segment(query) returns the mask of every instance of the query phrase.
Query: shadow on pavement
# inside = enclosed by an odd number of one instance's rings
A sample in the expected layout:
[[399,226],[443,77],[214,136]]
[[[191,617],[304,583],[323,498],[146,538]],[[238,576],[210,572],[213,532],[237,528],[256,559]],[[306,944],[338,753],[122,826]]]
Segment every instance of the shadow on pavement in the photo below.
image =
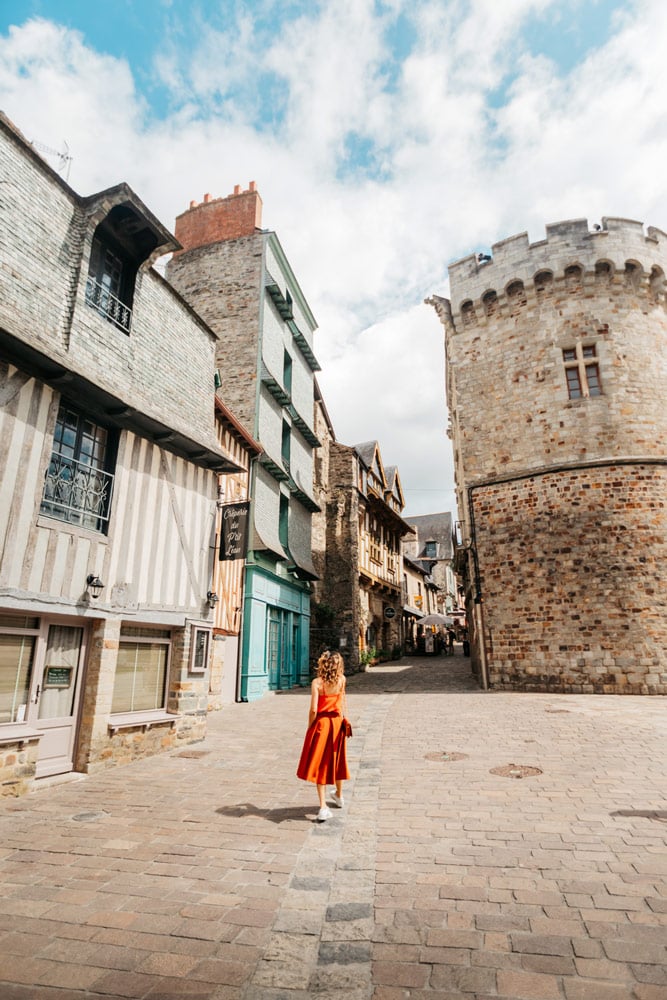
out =
[[636,810],[628,809],[626,810],[617,810],[610,813],[610,816],[646,818],[658,820],[662,822],[667,822],[667,811],[651,810]]
[[277,824],[294,820],[299,820],[310,823],[312,819],[307,815],[316,812],[316,808],[303,806],[269,809],[261,809],[250,803],[241,803],[237,805],[220,807],[216,810],[217,814],[228,817],[237,818],[256,817],[268,820]]

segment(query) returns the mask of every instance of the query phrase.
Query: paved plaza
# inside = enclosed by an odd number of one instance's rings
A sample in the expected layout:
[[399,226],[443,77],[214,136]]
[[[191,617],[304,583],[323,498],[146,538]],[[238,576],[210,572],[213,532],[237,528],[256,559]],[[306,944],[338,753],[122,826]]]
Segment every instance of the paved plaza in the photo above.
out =
[[0,1000],[80,1000],[94,997],[205,1000],[454,1000],[665,1000],[667,996],[667,706],[664,698],[479,692],[470,676],[468,660],[459,655],[398,661],[349,678],[349,708],[354,727],[345,805],[326,824],[316,824],[316,791],[294,777],[308,712],[308,693],[299,689],[211,714],[206,742],[0,802]]

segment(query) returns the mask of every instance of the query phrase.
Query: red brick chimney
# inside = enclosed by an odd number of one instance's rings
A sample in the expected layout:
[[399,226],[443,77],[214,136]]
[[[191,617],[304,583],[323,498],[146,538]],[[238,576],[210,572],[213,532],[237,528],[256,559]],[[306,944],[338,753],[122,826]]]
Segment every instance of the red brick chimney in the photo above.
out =
[[202,204],[191,201],[189,209],[176,218],[175,235],[183,248],[181,252],[205,245],[250,235],[261,227],[262,201],[257,191],[255,182],[251,181],[247,190],[242,192],[239,185],[235,186],[233,193],[224,198],[213,199],[210,194],[205,194]]

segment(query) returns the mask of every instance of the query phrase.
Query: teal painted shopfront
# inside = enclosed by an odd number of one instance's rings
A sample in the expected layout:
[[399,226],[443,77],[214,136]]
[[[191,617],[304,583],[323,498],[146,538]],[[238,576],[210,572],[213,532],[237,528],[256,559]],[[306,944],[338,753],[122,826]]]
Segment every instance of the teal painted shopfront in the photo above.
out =
[[310,591],[308,583],[280,578],[258,565],[247,565],[246,571],[241,662],[240,696],[243,701],[255,700],[271,690],[286,690],[299,684],[306,685],[310,682],[309,659]]

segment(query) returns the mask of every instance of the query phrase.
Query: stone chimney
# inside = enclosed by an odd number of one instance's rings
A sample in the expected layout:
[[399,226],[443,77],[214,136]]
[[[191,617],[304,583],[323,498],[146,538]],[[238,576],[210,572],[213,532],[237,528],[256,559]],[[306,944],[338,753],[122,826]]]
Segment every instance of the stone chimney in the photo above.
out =
[[242,191],[239,185],[235,186],[233,193],[223,198],[214,198],[209,194],[205,194],[202,203],[191,201],[188,209],[176,218],[175,235],[183,250],[176,253],[185,252],[194,248],[250,235],[261,228],[262,202],[254,181],[251,181],[247,190]]

